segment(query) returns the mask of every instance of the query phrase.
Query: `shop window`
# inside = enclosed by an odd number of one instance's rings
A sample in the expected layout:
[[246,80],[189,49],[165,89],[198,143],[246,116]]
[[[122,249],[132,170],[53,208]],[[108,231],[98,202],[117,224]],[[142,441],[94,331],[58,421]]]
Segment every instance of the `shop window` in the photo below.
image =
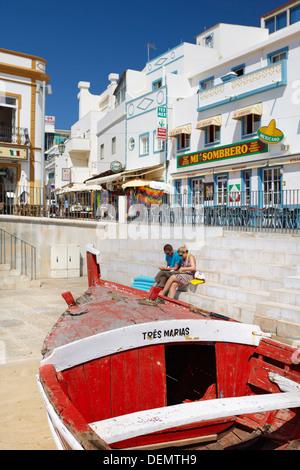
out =
[[202,179],[193,179],[192,182],[191,186],[192,194],[192,201],[193,207],[202,203],[203,203],[203,183]]
[[242,203],[245,205],[249,205],[251,202],[251,191],[250,193],[251,187],[251,171],[249,170],[245,170],[242,174],[242,178],[243,184],[242,189],[243,187],[242,198]]
[[5,166],[0,165],[0,203],[5,202],[9,196],[10,195],[6,192],[13,192],[15,191],[18,179],[17,168],[12,166]]
[[175,203],[177,204],[181,204],[181,180],[176,180],[175,183]]
[[264,205],[267,207],[273,207],[279,205],[281,202],[281,168],[266,168],[263,172],[263,176],[264,198]]
[[148,133],[140,136],[140,156],[145,156],[149,154],[149,135]]
[[217,204],[218,204],[222,205],[227,203],[227,175],[220,175],[218,176],[217,177],[216,185],[217,193]]
[[244,116],[242,119],[242,136],[248,136],[256,133],[258,129],[260,126],[260,116],[255,114],[251,114]]
[[206,202],[211,201],[209,202],[213,202],[214,198],[214,183],[212,182],[206,182],[208,183],[204,183],[204,201]]
[[184,134],[182,133],[177,136],[178,151],[180,151],[188,149],[190,146],[190,135],[188,134]]
[[220,126],[212,125],[205,128],[205,144],[219,143],[220,141]]

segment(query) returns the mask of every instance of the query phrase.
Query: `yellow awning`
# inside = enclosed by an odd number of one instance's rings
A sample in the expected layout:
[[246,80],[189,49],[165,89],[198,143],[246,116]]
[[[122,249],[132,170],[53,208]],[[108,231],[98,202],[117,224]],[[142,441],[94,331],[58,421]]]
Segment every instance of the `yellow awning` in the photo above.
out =
[[219,115],[199,121],[196,125],[196,129],[198,129],[202,130],[209,126],[213,125],[217,126],[221,126],[222,124],[222,116],[220,115]]
[[188,125],[177,127],[171,130],[169,134],[169,137],[175,137],[180,134],[191,134],[192,130],[192,126],[190,124]]
[[238,109],[239,110],[234,111],[232,118],[238,120],[247,115],[254,114],[258,115],[262,115],[263,111],[263,107],[262,103],[257,103],[259,104],[256,104]]

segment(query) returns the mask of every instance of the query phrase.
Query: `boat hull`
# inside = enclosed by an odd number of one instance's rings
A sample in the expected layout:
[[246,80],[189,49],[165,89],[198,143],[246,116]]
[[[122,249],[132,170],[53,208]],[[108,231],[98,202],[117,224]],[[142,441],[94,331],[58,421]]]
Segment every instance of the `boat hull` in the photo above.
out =
[[256,325],[242,324],[175,300],[153,298],[154,295],[100,279],[100,269],[96,262],[96,252],[89,251],[88,256],[89,288],[82,297],[75,302],[69,293],[63,294],[68,302],[68,309],[55,325],[45,340],[41,365],[37,381],[46,406],[50,429],[59,449],[85,449],[89,450],[186,448],[191,449],[233,448],[254,443],[262,448],[287,448],[292,445],[297,446],[300,438],[300,368],[296,349],[274,341]]

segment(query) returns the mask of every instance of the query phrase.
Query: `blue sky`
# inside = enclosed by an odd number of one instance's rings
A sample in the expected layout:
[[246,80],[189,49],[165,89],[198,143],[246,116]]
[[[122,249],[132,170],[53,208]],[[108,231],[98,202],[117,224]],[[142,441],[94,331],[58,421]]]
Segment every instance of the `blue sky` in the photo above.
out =
[[255,26],[260,27],[259,17],[286,3],[284,0],[233,0],[229,2],[218,0],[168,0],[153,3],[135,0],[117,0],[107,1],[95,0],[75,1],[65,0],[45,2],[34,0],[0,0],[1,16],[0,47],[41,57],[47,61],[47,73],[50,77],[53,93],[47,97],[46,114],[56,116],[56,129],[69,129],[78,119],[78,82],[82,80],[91,83],[90,91],[95,94],[99,94],[107,87],[109,73],[117,73],[121,76],[125,69],[142,70],[147,61],[147,43],[155,44],[156,50],[150,49],[150,60],[183,42],[195,43],[195,36],[219,22]]

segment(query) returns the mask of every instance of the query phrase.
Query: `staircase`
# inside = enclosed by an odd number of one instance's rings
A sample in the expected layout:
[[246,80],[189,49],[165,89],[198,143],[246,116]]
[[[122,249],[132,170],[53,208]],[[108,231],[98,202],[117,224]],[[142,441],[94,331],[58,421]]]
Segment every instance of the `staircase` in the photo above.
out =
[[27,288],[40,285],[40,281],[36,281],[36,248],[28,243],[0,228],[0,289],[6,289]]
[[[224,315],[245,323],[257,323],[264,329],[282,337],[300,338],[300,237],[294,235],[265,233],[224,231],[222,236],[206,237],[204,246],[197,251],[192,251],[196,258],[197,268],[206,275],[206,284],[199,284],[195,293],[188,291],[179,293],[179,299],[209,311]],[[124,240],[109,242],[109,251],[105,251],[105,244],[101,248],[101,276],[106,279],[128,285],[132,285],[134,277],[142,275],[154,277],[158,270],[158,266],[164,264],[163,248],[164,240],[147,240],[141,241]],[[170,240],[171,244],[176,248],[184,243]],[[122,245],[119,253],[117,244]]]

